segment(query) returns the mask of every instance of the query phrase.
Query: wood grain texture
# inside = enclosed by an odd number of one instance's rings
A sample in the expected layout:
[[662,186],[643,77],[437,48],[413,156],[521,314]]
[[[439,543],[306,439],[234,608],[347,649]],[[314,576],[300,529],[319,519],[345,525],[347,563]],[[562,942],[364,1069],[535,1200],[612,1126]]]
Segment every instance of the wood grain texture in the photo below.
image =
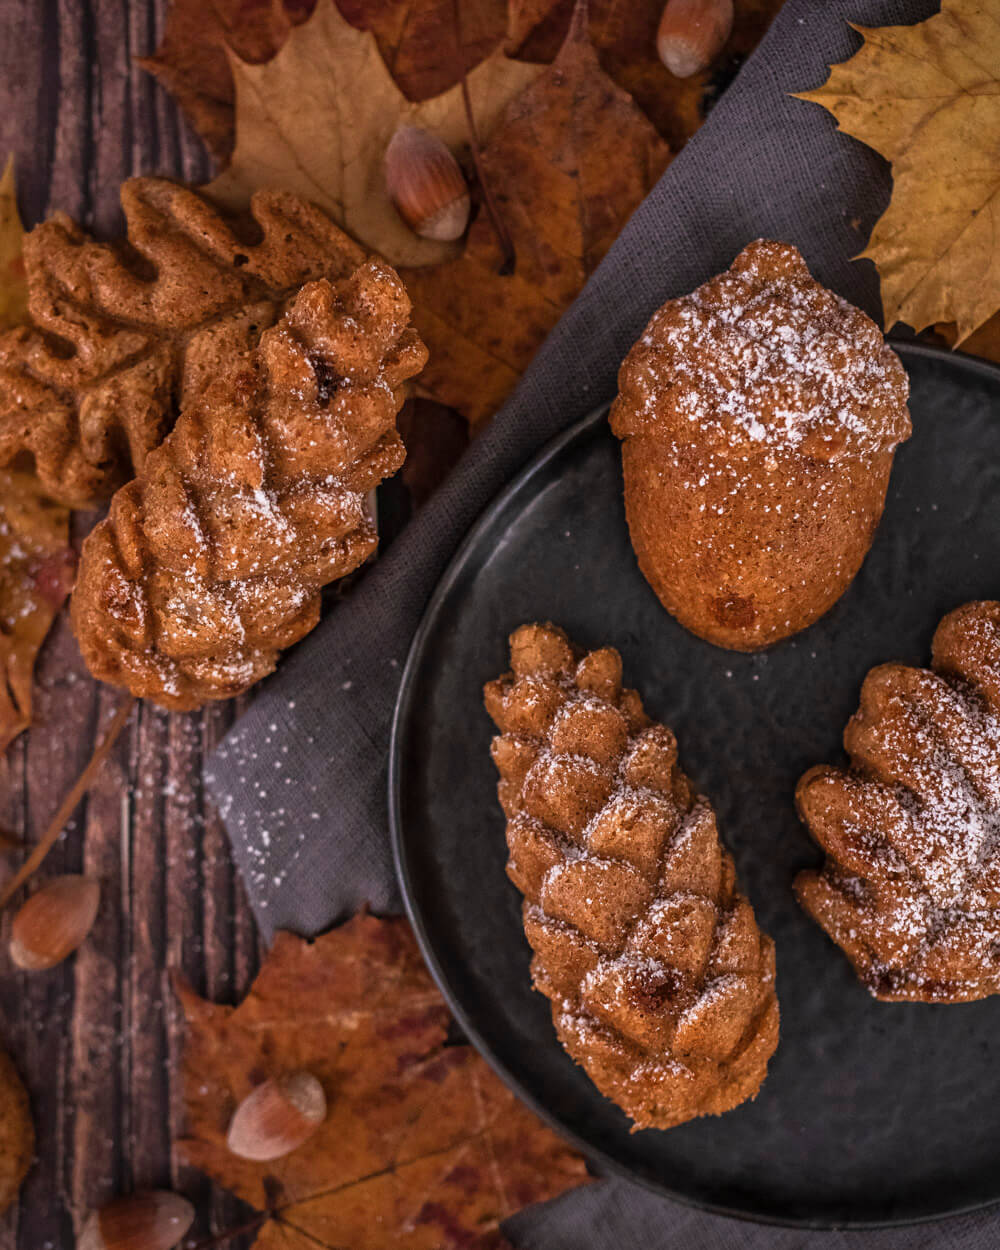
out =
[[[38,876],[84,871],[100,877],[103,903],[91,938],[74,958],[46,974],[14,972],[6,954],[9,914],[0,925],[0,1041],[10,1050],[29,1086],[38,1133],[38,1156],[17,1208],[0,1217],[0,1250],[70,1250],[87,1211],[117,1193],[153,1186],[175,1187],[192,1199],[199,1213],[194,1233],[205,1237],[239,1222],[241,1207],[197,1174],[174,1165],[169,1144],[181,1131],[179,1089],[174,1080],[182,1033],[167,973],[177,967],[208,997],[232,1002],[244,992],[259,963],[258,939],[224,833],[201,787],[201,763],[236,715],[230,704],[191,716],[172,715],[140,704],[95,786]],[[205,151],[153,79],[133,66],[133,57],[152,51],[162,28],[167,0],[3,0],[0,4],[0,157],[15,153],[21,212],[28,225],[60,208],[103,237],[120,231],[119,185],[130,174],[162,173],[199,183],[212,173]],[[88,678],[65,619],[60,621],[41,654],[36,725],[0,761],[0,824],[35,840],[86,760],[119,698]],[[15,858],[0,866],[1,880],[17,865]]]

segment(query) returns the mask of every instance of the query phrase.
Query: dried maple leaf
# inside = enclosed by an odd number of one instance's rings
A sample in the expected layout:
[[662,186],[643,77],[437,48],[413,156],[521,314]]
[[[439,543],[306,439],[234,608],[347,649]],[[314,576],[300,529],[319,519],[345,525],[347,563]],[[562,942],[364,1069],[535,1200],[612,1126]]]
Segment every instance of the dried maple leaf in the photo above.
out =
[[31,322],[0,335],[0,465],[31,457],[44,488],[61,502],[82,507],[105,498],[136,472],[171,427],[178,407],[190,401],[233,354],[251,348],[263,330],[281,315],[283,303],[307,278],[346,276],[366,255],[312,205],[283,192],[261,193],[250,206],[254,221],[227,222],[199,195],[162,178],[137,178],[124,183],[121,194],[129,241],[113,245],[92,242],[65,214],[56,214],[24,239]]
[[[227,48],[243,61],[258,64],[270,60],[284,44],[292,27],[301,24],[314,12],[315,0],[172,0],[162,40],[154,55],[138,60],[173,95],[213,154],[224,160],[232,152],[234,128],[234,86]],[[423,100],[448,90],[501,43],[506,31],[506,0],[341,0],[338,6],[345,18],[359,29],[371,31],[394,80],[409,100]]]
[[[257,1250],[314,1250],[318,1247],[376,1250],[390,1244],[402,1250],[470,1250],[500,1245],[499,1222],[527,1204],[549,1198],[587,1180],[583,1161],[513,1097],[470,1046],[445,1044],[450,1015],[423,964],[407,922],[360,915],[312,943],[281,932],[247,996],[237,1009],[207,1003],[182,982],[177,985],[187,1022],[182,1078],[189,1135],[177,1143],[181,1156],[269,1217],[257,1238]],[[264,1164],[241,1159],[227,1150],[226,1131],[235,1107],[260,1081],[297,1070],[309,1070],[324,1086],[328,1118],[306,1143],[285,1157]]]
[[17,208],[13,164],[13,158],[9,158],[0,179],[0,329],[18,324],[25,319],[27,304],[27,290],[22,252],[24,232]]
[[31,721],[32,683],[35,658],[59,610],[72,587],[76,560],[70,544],[68,509],[49,500],[41,492],[34,475],[0,470],[0,754]]
[[420,101],[442,93],[460,82],[462,73],[472,70],[502,43],[506,34],[507,0],[339,0],[339,10],[352,24],[373,34],[392,77],[409,100]]
[[893,189],[890,205],[875,226],[863,256],[873,259],[879,271],[887,326],[902,320],[918,330],[937,321],[954,321],[959,344],[1000,308],[1000,162],[997,158],[997,135],[1000,130],[1000,25],[995,7],[978,0],[944,0],[940,13],[912,26],[856,28],[865,42],[852,59],[832,67],[825,85],[798,97],[825,106],[838,121],[838,128],[872,147],[892,163]]
[[[700,126],[715,94],[759,42],[784,0],[736,0],[732,33],[713,64],[689,78],[679,78],[670,73],[656,55],[656,30],[664,7],[663,0],[589,0],[590,33],[604,71],[633,97],[676,153]],[[510,0],[507,52],[529,60],[551,61],[563,40],[570,21],[574,0]]]
[[[387,196],[383,168],[384,151],[397,126],[405,122],[435,133],[454,150],[467,142],[467,120],[460,86],[417,105],[405,100],[381,58],[374,35],[349,26],[331,0],[320,0],[310,21],[294,30],[277,56],[265,65],[250,65],[233,58],[237,92],[236,143],[230,167],[205,189],[223,204],[238,207],[260,186],[275,186],[308,197],[327,211],[349,233],[396,265],[432,265],[455,255],[459,246],[418,237],[402,222]],[[540,75],[540,68],[509,60],[497,51],[468,75],[467,81],[477,126],[486,135],[508,102]]]
[[0,1215],[14,1202],[34,1155],[35,1136],[26,1090],[9,1056],[0,1047]]
[[463,256],[434,270],[409,270],[403,275],[414,303],[414,320],[431,353],[420,384],[425,391],[477,423],[493,413],[669,161],[669,150],[628,95],[614,85],[600,68],[582,16],[575,20],[555,63],[506,109],[482,160],[516,247],[516,272],[501,275],[501,255],[493,230],[483,213],[473,222]]
[[153,55],[138,59],[138,64],[151,73],[173,95],[213,154],[224,160],[232,149],[234,90],[227,47],[246,62],[267,62],[282,46],[293,26],[308,19],[317,0],[172,0],[161,41]]

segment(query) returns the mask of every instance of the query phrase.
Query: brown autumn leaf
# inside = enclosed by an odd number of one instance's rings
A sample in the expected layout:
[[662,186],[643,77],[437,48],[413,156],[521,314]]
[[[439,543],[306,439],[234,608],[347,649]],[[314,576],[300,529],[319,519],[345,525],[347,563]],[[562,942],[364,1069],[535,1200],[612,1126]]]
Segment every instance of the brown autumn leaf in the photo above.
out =
[[31,722],[33,669],[38,652],[73,583],[76,559],[70,544],[69,510],[44,496],[33,474],[0,470],[0,754]]
[[420,384],[426,393],[460,411],[475,424],[494,412],[667,164],[670,151],[632,100],[603,73],[587,34],[585,16],[577,17],[554,64],[507,108],[483,154],[483,164],[513,239],[517,260],[513,274],[501,274],[501,252],[488,218],[481,212],[470,229],[463,256],[433,270],[408,270],[403,275],[414,303],[414,320],[431,353]]
[[[153,55],[138,60],[175,98],[212,153],[220,159],[227,159],[233,148],[235,89],[226,47],[243,61],[258,64],[270,60],[284,43],[292,27],[301,24],[314,12],[315,0],[172,0],[162,41]],[[457,0],[458,28],[456,32],[456,0],[340,0],[338,8],[351,25],[374,34],[383,58],[399,88],[409,100],[419,101],[445,92],[502,43],[506,30],[506,0]]]
[[460,82],[462,73],[470,71],[502,44],[506,32],[507,0],[339,0],[338,7],[345,18],[359,29],[368,30],[375,36],[383,59],[399,88],[410,101],[421,101],[443,93]]
[[458,411],[421,396],[414,396],[404,406],[397,419],[397,426],[407,451],[407,457],[400,474],[415,509],[420,507],[446,478],[469,444],[469,427]]
[[[663,0],[589,0],[591,36],[604,71],[636,101],[676,153],[699,127],[709,106],[763,36],[784,0],[735,0],[733,30],[725,46],[712,65],[690,78],[680,79],[669,72],[656,55],[656,31],[664,5]],[[510,0],[507,51],[524,59],[549,62],[555,57],[568,29],[574,0]]]
[[[960,343],[963,352],[1000,363],[1000,313],[996,313]],[[958,341],[958,329],[954,322],[935,324],[934,331],[948,346],[954,348]]]
[[[230,166],[205,189],[210,196],[230,207],[242,207],[252,191],[268,185],[309,198],[359,241],[397,265],[433,265],[456,255],[460,245],[420,238],[399,217],[386,192],[382,157],[397,126],[407,123],[435,133],[454,151],[468,143],[468,127],[461,86],[417,105],[408,101],[391,78],[372,34],[354,29],[341,15],[332,0],[320,0],[311,19],[293,31],[276,57],[262,66],[232,60],[237,89],[236,142]],[[542,73],[539,67],[512,61],[497,51],[468,74],[467,83],[479,132],[487,136],[506,105]]]
[[0,180],[0,330],[19,324],[25,319],[27,308],[27,286],[22,252],[24,232],[17,207],[13,162],[13,158],[9,157]]
[[12,1061],[4,1050],[0,1047],[0,1215],[9,1208],[15,1199],[34,1156],[35,1137],[27,1093]]
[[853,58],[832,67],[825,85],[798,97],[821,104],[836,117],[839,129],[875,149],[892,164],[893,190],[890,205],[876,223],[864,255],[874,261],[879,271],[887,326],[901,320],[918,330],[938,322],[955,322],[957,344],[963,343],[1000,308],[1000,169],[996,137],[1000,130],[1000,28],[995,9],[979,0],[943,0],[940,12],[918,24],[892,27],[855,27],[865,41]]
[[152,55],[138,59],[138,64],[156,77],[177,101],[213,155],[224,160],[232,150],[233,130],[234,87],[226,48],[247,62],[260,63],[271,59],[283,44],[293,26],[303,22],[311,15],[317,0],[172,0],[159,46]]
[[[499,1222],[523,1207],[588,1181],[583,1160],[515,1099],[470,1046],[445,1044],[450,1016],[427,971],[405,919],[382,921],[363,914],[311,943],[281,932],[246,998],[236,1009],[210,1004],[181,981],[177,986],[187,1023],[182,1074],[188,1135],[177,1143],[181,1157],[268,1216],[255,1243],[257,1250],[380,1249],[391,1244],[399,1250],[490,1250],[500,1244]],[[304,1070],[312,1073],[325,1088],[328,1117],[308,1141],[285,1157],[262,1164],[234,1156],[226,1146],[226,1131],[235,1108],[255,1086],[268,1078]]]

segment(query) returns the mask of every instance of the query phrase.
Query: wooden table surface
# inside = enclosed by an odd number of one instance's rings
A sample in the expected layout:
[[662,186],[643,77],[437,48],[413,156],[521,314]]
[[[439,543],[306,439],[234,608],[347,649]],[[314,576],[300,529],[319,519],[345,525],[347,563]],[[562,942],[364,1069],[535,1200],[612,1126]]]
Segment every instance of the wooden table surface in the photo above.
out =
[[[195,1172],[173,1164],[170,1143],[181,1129],[177,1065],[182,1032],[167,970],[179,968],[202,994],[232,1002],[245,990],[259,962],[258,938],[224,833],[201,786],[201,763],[235,717],[228,704],[197,715],[174,715],[140,704],[93,790],[42,869],[42,878],[68,871],[99,876],[103,890],[99,917],[90,939],[75,957],[47,973],[18,974],[7,957],[8,914],[0,934],[0,1041],[12,1054],[30,1089],[38,1138],[37,1158],[16,1208],[0,1218],[0,1250],[70,1250],[87,1210],[120,1192],[153,1186],[176,1188],[193,1200],[200,1214],[194,1232],[206,1237],[239,1221],[241,1208]],[[165,173],[198,183],[211,173],[203,148],[153,79],[133,65],[133,58],[154,49],[168,0],[0,0],[0,164],[14,152],[22,215],[29,226],[59,208],[105,237],[120,231],[119,185],[137,173]],[[35,840],[88,758],[119,697],[89,679],[64,619],[44,647],[36,696],[38,725],[18,740],[0,763],[0,825]],[[0,865],[0,880],[19,862],[16,856]]]

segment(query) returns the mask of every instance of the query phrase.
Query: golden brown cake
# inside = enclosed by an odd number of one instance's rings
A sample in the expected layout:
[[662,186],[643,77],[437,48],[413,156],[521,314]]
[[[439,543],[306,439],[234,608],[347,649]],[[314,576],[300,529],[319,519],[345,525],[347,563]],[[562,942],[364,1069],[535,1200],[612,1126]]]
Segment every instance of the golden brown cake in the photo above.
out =
[[813,767],[796,788],[800,815],[828,856],[821,870],[800,872],[794,885],[801,905],[845,952],[865,986],[881,1001],[961,1002],[1000,992],[1000,602],[973,602],[944,617],[934,637],[932,670],[887,663],[872,670],[863,683],[860,707],[844,733],[851,768]]
[[734,863],[719,841],[713,810],[679,769],[673,733],[649,719],[635,690],[622,690],[621,656],[611,647],[583,654],[553,625],[524,625],[510,637],[512,671],[485,686],[486,707],[501,732],[491,750],[500,775],[498,794],[507,819],[508,875],[525,897],[523,912],[535,987],[549,997],[558,1038],[598,1087],[633,1119],[637,1128],[667,1128],[700,1115],[722,1113],[757,1094],[779,1037],[773,942],[758,929],[751,906],[736,886]]
[[280,322],[263,333],[258,347],[234,365],[183,412],[171,434],[148,456],[142,474],[115,494],[108,518],[95,528],[84,543],[72,608],[73,628],[92,674],[170,708],[185,709],[242,692],[273,669],[279,652],[304,636],[318,621],[321,587],[358,567],[375,550],[378,534],[365,506],[366,493],[399,468],[406,454],[394,423],[410,378],[420,371],[427,354],[410,323],[410,302],[396,273],[384,263],[371,261],[335,286],[323,279],[303,287]]
[[844,593],[868,551],[882,513],[895,447],[910,435],[907,374],[872,320],[814,281],[798,251],[790,245],[761,239],[745,248],[727,271],[686,296],[669,301],[654,316],[622,365],[610,426],[621,440],[628,522],[640,569],[668,611],[693,632],[718,646],[753,651],[797,632],[824,614]]
[[255,193],[245,220],[226,219],[199,193],[160,177],[126,180],[120,193],[129,239],[111,244],[94,241],[62,212],[39,225],[24,240],[24,259],[29,291],[29,323],[0,335],[0,465],[32,463],[47,493],[73,507],[86,507],[109,498],[115,488],[143,469],[146,458],[173,426],[179,408],[187,407],[234,356],[252,350],[263,330],[281,317],[288,299],[309,279],[347,277],[367,258],[364,250],[336,227],[318,207],[285,192],[268,190]]

